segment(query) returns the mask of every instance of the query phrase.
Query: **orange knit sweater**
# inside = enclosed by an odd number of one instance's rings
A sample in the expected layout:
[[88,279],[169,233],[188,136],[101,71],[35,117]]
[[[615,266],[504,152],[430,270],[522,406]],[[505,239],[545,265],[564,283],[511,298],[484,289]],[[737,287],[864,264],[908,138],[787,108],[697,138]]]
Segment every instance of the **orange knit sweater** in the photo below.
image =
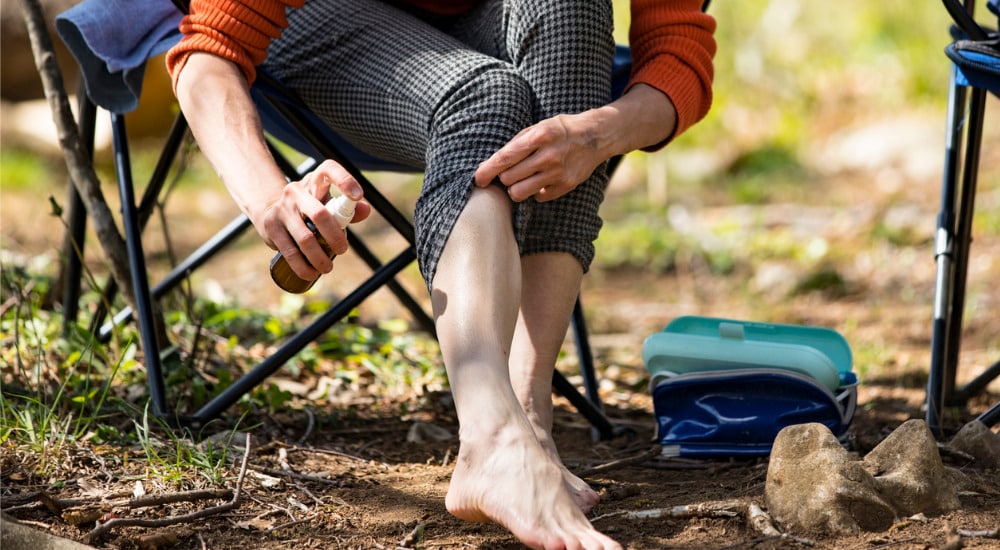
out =
[[[651,85],[669,96],[677,110],[678,120],[674,138],[707,114],[712,101],[713,58],[717,47],[714,40],[715,20],[701,11],[702,0],[631,0],[631,22],[629,37],[633,60],[633,69],[629,86],[641,83]],[[255,67],[264,61],[268,45],[288,24],[285,14],[286,7],[300,8],[306,0],[192,0],[189,14],[183,18],[180,28],[186,37],[167,53],[167,67],[175,81],[189,55],[198,51],[213,53],[238,64],[250,83],[255,79]],[[439,14],[458,14],[470,9],[479,0],[404,0],[409,4]]]

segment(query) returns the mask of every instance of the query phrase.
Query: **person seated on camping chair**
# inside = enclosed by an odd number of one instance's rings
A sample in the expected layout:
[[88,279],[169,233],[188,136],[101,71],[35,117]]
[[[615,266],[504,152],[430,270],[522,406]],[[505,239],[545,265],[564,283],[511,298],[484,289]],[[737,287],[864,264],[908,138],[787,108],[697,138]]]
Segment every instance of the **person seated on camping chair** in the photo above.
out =
[[[612,0],[194,0],[180,28],[186,36],[166,56],[176,93],[198,143],[264,241],[284,255],[297,275],[310,280],[332,270],[332,264],[303,220],[309,218],[335,253],[347,252],[346,236],[323,206],[332,189],[361,200],[361,186],[340,165],[327,160],[301,180],[288,184],[269,154],[248,89],[259,64],[293,90],[312,111],[353,144],[381,158],[424,170],[424,184],[414,210],[418,262],[429,290],[442,353],[460,424],[460,451],[446,499],[447,510],[463,520],[497,522],[534,548],[619,548],[618,544],[591,526],[585,515],[599,499],[594,490],[563,467],[552,439],[551,375],[602,222],[597,213],[607,185],[606,160],[629,151],[660,148],[707,114],[711,100],[715,20],[701,11],[701,0],[631,0],[630,43],[634,64],[629,86],[622,97],[612,101],[610,75],[614,49]],[[371,208],[361,203],[355,222],[367,216]]]

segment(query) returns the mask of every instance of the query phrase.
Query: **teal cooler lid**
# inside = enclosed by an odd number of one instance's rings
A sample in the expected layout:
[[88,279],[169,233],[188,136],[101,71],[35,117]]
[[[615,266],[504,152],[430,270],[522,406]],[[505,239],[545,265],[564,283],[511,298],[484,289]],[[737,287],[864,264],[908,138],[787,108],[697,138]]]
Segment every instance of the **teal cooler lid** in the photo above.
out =
[[643,345],[643,360],[652,377],[651,387],[664,378],[695,372],[760,368],[789,370],[811,377],[833,392],[839,388],[856,384],[857,380],[852,371],[852,355],[849,345],[838,332],[820,327],[755,322],[696,316],[683,316],[672,321],[661,332],[648,336]]

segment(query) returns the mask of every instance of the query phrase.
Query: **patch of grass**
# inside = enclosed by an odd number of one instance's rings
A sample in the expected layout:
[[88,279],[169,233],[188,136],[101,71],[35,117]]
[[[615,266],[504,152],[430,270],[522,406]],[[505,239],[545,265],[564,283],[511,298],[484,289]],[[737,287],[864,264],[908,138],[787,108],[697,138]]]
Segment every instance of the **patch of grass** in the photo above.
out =
[[[4,264],[2,274],[6,302],[0,322],[0,443],[32,458],[31,468],[43,475],[61,466],[67,449],[76,444],[138,444],[151,473],[172,483],[184,484],[193,474],[218,484],[224,471],[226,446],[207,447],[147,414],[149,397],[141,353],[137,353],[134,327],[120,328],[109,342],[102,342],[78,325],[64,331],[59,313],[42,307],[44,290],[50,282],[21,268]],[[227,387],[324,307],[315,304],[276,315],[226,304],[180,300],[181,308],[168,310],[166,321],[175,344],[162,358],[167,379],[168,401],[177,413],[194,410]],[[373,328],[345,322],[332,328],[286,364],[285,375],[313,380],[328,373],[347,381],[354,390],[402,402],[448,386],[436,342],[428,336],[410,331],[406,323],[391,320]],[[270,382],[254,389],[229,412],[226,420],[302,406],[305,399]],[[85,326],[91,311],[86,309],[80,323]],[[121,423],[131,418],[131,430]]]
[[806,294],[812,292],[818,292],[831,297],[842,297],[848,295],[850,291],[849,284],[838,271],[838,270],[830,266],[824,266],[812,272],[797,284],[793,290],[793,294]]
[[603,267],[612,269],[624,267],[649,269],[659,273],[666,272],[674,267],[680,249],[689,243],[684,243],[680,235],[663,220],[650,216],[635,215],[623,220],[604,225],[597,243],[596,262]]
[[346,323],[339,331],[327,333],[317,344],[316,352],[325,356],[336,358],[333,365],[335,376],[351,384],[365,383],[370,385],[372,393],[392,398],[397,398],[408,395],[420,395],[427,391],[438,391],[447,388],[446,376],[436,341],[422,334],[411,332],[407,324],[400,320],[386,320],[373,327]]
[[794,173],[799,172],[803,169],[797,158],[795,151],[784,145],[770,144],[746,152],[738,156],[733,162],[729,168],[730,175],[738,178],[745,177],[772,176],[776,174]]
[[50,315],[40,307],[40,294],[29,285],[26,289],[17,284],[16,275],[19,271],[3,268],[4,295],[10,295],[9,304],[0,320],[0,339],[4,344],[4,350],[0,356],[0,376],[3,386],[0,396],[0,443],[14,443],[30,450],[38,460],[34,466],[41,474],[60,462],[66,446],[84,441],[102,443],[114,433],[101,427],[108,416],[114,415],[119,408],[113,389],[118,383],[118,374],[133,367],[134,362],[128,353],[119,355],[113,360],[92,336],[77,330],[63,334],[59,317]]
[[863,383],[872,376],[876,375],[884,371],[886,366],[893,360],[893,350],[891,349],[882,342],[872,341],[869,339],[851,339],[847,336],[852,343],[852,351],[854,358],[854,370],[857,374],[860,381]]
[[57,181],[66,181],[66,171],[59,162],[46,162],[36,154],[25,150],[9,147],[0,147],[0,181],[4,190],[33,190],[38,191],[40,187],[49,188]]
[[153,425],[147,408],[140,419],[134,422],[138,442],[145,455],[151,473],[161,479],[178,487],[190,485],[193,477],[202,477],[211,484],[221,484],[225,479],[227,456],[230,445],[237,432],[235,428],[224,434],[222,441],[206,440],[205,444],[198,444],[187,434],[175,430],[153,418]]

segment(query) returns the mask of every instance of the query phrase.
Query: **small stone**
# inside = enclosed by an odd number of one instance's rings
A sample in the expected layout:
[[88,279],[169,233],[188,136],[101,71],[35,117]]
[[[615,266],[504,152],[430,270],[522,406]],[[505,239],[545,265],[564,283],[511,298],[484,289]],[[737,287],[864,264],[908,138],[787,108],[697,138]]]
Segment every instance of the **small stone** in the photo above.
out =
[[830,430],[822,424],[812,423],[789,426],[780,431],[773,444],[765,488],[765,497],[769,514],[786,529],[835,535],[852,535],[861,531],[879,531],[889,528],[896,517],[892,506],[879,495],[873,478],[857,461],[853,461]]
[[949,444],[952,448],[970,455],[975,458],[974,466],[984,468],[1000,468],[1000,434],[992,432],[987,426],[977,419],[965,425],[954,437]]
[[93,547],[79,543],[69,539],[62,538],[20,523],[5,514],[0,514],[0,546],[5,550],[84,550],[93,549]]
[[864,469],[874,477],[877,490],[895,509],[900,516],[908,516],[923,512],[935,514],[957,509],[960,505],[959,499],[941,460],[934,437],[924,421],[914,419],[903,423],[870,452],[863,460]]

